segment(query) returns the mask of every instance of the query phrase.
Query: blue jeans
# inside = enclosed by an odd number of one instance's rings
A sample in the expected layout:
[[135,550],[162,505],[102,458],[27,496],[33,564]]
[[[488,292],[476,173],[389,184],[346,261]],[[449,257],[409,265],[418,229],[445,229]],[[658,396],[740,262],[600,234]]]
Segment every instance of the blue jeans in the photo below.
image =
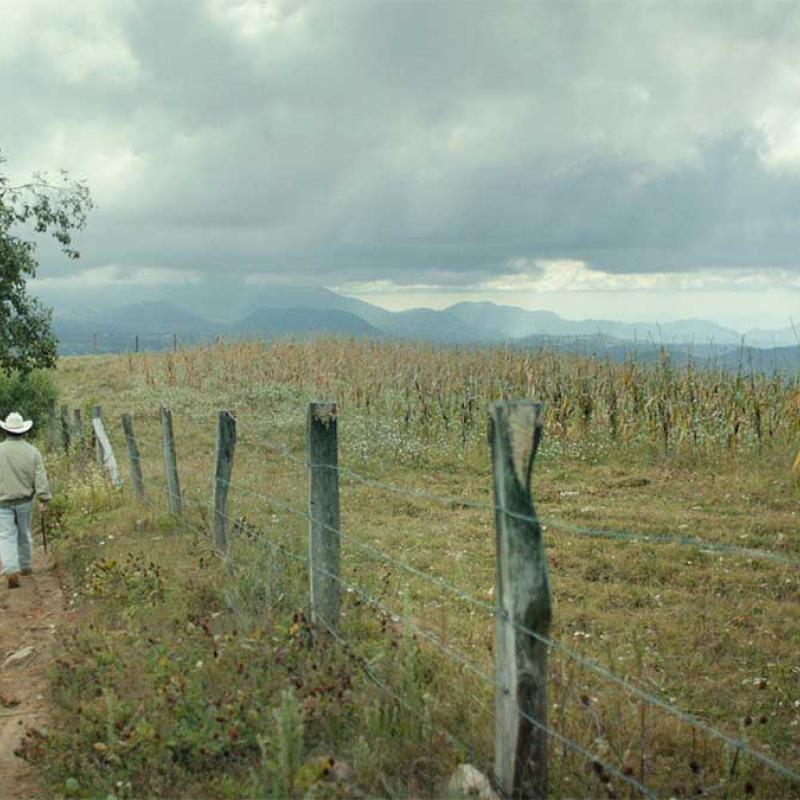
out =
[[33,547],[32,525],[33,515],[33,501],[29,501],[10,506],[0,507],[0,560],[3,574],[14,574],[23,570],[32,569]]

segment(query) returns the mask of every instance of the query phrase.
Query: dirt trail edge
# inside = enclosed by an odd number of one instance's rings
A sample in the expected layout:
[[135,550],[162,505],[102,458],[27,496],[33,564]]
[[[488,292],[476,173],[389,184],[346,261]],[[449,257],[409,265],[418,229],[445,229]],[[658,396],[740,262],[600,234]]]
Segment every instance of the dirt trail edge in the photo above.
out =
[[29,728],[47,725],[47,672],[53,658],[53,645],[56,632],[67,616],[60,581],[51,558],[44,558],[39,550],[35,564],[35,574],[21,578],[21,588],[7,590],[5,578],[0,585],[0,798],[44,798],[34,768],[14,754]]

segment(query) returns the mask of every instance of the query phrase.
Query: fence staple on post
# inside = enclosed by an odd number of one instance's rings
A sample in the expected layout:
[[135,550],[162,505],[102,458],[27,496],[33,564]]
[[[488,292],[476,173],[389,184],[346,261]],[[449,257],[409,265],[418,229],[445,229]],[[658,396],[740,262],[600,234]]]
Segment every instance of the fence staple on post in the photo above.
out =
[[111,443],[106,431],[101,416],[95,416],[92,420],[92,424],[98,446],[98,450],[101,454],[103,466],[107,469],[111,478],[113,484],[117,487],[121,486],[123,482],[118,467]]
[[165,473],[167,490],[171,512],[178,517],[182,515],[182,500],[178,470],[174,431],[171,410],[162,406],[160,412],[162,427]]
[[340,605],[340,507],[337,444],[337,405],[330,402],[313,402],[309,405],[308,426],[309,454],[309,530],[310,586],[312,621],[335,632],[339,628]]
[[552,614],[546,556],[541,528],[536,518],[530,486],[534,460],[542,434],[542,404],[527,401],[494,403],[490,411],[490,432],[496,512],[496,593],[498,605],[496,624],[496,666],[495,779],[505,797],[546,798],[548,778],[547,748],[547,645],[526,631],[532,631],[544,638],[548,637]]
[[215,455],[215,466],[213,492],[213,506],[214,510],[213,529],[213,538],[215,550],[221,554],[227,553],[228,543],[228,497],[232,473],[234,453],[236,444],[236,419],[230,411],[219,411]]
[[132,418],[129,413],[124,413],[121,419],[129,457],[134,487],[136,495],[139,500],[144,500],[146,495],[141,464],[141,456],[134,430]]

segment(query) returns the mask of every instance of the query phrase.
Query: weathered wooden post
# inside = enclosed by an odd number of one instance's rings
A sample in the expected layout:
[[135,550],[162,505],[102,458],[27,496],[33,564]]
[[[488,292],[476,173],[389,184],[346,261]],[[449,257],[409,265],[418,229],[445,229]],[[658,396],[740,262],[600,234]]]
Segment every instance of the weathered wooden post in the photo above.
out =
[[61,435],[62,444],[64,452],[69,453],[71,446],[71,438],[70,422],[69,409],[67,405],[62,405],[60,411]]
[[95,454],[95,459],[99,469],[103,468],[103,455],[100,443],[94,425],[94,419],[96,418],[102,420],[102,406],[96,404],[92,409],[92,423],[93,439]]
[[496,672],[495,779],[504,796],[518,798],[546,798],[548,782],[547,745],[547,644],[527,631],[547,639],[551,621],[551,605],[546,556],[541,529],[536,518],[530,486],[534,460],[542,434],[541,404],[528,401],[494,403],[490,411],[490,432],[496,512],[496,590],[498,606],[496,625]]
[[160,410],[162,428],[166,484],[171,512],[177,516],[182,516],[182,498],[179,479],[174,432],[171,409],[162,406]]
[[140,500],[144,500],[146,495],[141,464],[141,455],[135,435],[132,418],[129,413],[124,413],[121,418],[131,467],[131,472],[136,496]]
[[139,337],[138,333],[135,337],[135,353],[138,354],[139,352]]
[[215,465],[213,495],[214,514],[213,529],[213,537],[215,550],[221,554],[226,554],[228,545],[228,497],[232,472],[234,454],[236,443],[236,418],[228,411],[220,411],[218,417],[217,435],[215,453]]
[[60,433],[59,424],[57,418],[55,399],[50,399],[48,403],[48,419],[47,442],[47,448],[49,452],[54,452],[60,449]]
[[173,348],[173,352],[177,352],[178,346],[177,334],[175,332],[172,337]]
[[102,464],[108,471],[115,488],[121,486],[123,482],[117,463],[110,440],[105,429],[104,424],[100,415],[95,415],[92,420],[92,424],[97,443],[98,451],[101,455],[102,460]]
[[82,414],[80,408],[75,408],[73,412],[73,428],[75,443],[81,466],[85,465],[86,455],[86,445]]
[[340,511],[337,428],[337,408],[334,402],[313,402],[309,405],[308,426],[309,455],[309,538],[311,609],[313,622],[334,631],[338,631],[340,611]]

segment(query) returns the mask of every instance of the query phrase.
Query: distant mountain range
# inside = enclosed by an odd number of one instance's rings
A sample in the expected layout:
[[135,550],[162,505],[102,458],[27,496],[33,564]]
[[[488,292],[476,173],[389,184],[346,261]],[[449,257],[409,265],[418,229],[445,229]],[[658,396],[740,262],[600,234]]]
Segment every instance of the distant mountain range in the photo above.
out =
[[663,346],[678,356],[691,352],[696,359],[723,365],[744,364],[746,368],[794,370],[800,368],[800,348],[793,329],[752,331],[744,335],[709,321],[694,319],[658,324],[634,324],[608,320],[567,320],[552,312],[528,310],[485,302],[458,303],[445,310],[419,309],[393,312],[323,289],[270,288],[268,293],[259,288],[253,293],[270,304],[250,309],[239,320],[219,313],[229,298],[221,297],[216,313],[226,321],[213,321],[187,306],[163,302],[144,302],[118,307],[109,312],[57,313],[54,324],[62,354],[131,351],[138,339],[140,349],[162,349],[173,345],[173,336],[185,344],[221,337],[303,337],[325,333],[358,337],[414,338],[444,344],[508,343],[528,347],[546,347],[588,353],[619,359],[633,354],[645,360],[657,358]]

